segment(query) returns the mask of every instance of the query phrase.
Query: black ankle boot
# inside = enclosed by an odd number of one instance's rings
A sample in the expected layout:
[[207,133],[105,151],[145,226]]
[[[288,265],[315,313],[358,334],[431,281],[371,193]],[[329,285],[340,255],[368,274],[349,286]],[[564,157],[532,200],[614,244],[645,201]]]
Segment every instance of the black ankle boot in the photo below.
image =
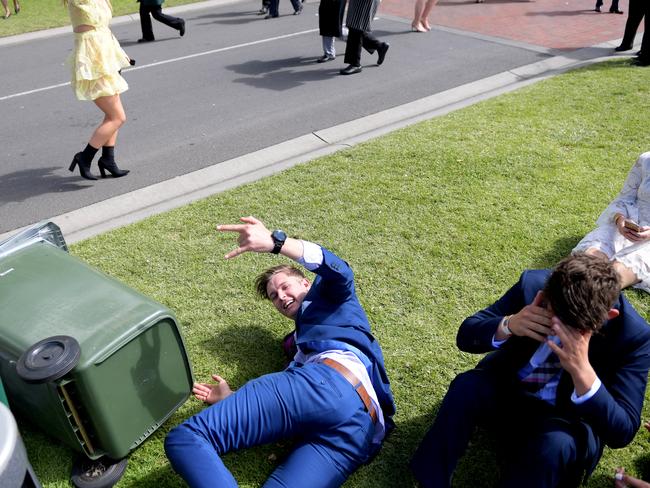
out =
[[76,165],[79,167],[80,175],[84,178],[90,180],[98,180],[90,171],[91,161],[85,161],[83,157],[83,153],[80,152],[75,155],[69,168],[69,171],[74,171]]
[[126,175],[131,171],[127,170],[121,170],[114,161],[110,161],[106,160],[102,157],[99,158],[98,164],[102,179],[106,177],[105,171],[107,171],[114,177],[121,177]]

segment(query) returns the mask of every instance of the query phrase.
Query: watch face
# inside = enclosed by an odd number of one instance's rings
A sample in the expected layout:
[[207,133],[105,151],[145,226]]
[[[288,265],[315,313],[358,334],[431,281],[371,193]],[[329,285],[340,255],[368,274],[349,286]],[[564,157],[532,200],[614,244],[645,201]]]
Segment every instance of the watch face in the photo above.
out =
[[272,238],[276,241],[282,241],[282,242],[286,240],[287,236],[285,232],[281,230],[276,230],[272,232]]

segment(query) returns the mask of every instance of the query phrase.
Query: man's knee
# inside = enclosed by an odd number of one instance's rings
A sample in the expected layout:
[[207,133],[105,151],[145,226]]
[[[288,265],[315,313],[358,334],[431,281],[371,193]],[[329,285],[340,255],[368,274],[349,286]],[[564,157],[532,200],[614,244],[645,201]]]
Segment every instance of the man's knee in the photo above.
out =
[[577,451],[576,440],[571,433],[561,430],[556,430],[542,433],[537,444],[536,455],[540,459],[536,462],[544,463],[550,466],[555,466],[561,470],[573,466],[577,458]]
[[495,386],[489,374],[483,370],[477,369],[473,369],[468,371],[458,374],[450,384],[446,397],[458,397],[463,399],[463,404],[471,403],[470,407],[475,406],[479,408],[486,408],[486,401],[489,405],[496,395]]

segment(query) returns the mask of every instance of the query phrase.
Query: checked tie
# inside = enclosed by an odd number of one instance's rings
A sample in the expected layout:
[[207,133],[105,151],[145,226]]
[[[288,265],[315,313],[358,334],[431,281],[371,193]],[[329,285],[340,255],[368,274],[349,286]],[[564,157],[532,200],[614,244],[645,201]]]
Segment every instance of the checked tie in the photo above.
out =
[[[520,370],[518,375],[525,389],[533,393],[537,392],[550,382],[556,386],[559,380],[562,369],[559,359],[546,343],[542,343],[533,355],[525,367]],[[555,336],[550,338],[558,345],[559,339]]]

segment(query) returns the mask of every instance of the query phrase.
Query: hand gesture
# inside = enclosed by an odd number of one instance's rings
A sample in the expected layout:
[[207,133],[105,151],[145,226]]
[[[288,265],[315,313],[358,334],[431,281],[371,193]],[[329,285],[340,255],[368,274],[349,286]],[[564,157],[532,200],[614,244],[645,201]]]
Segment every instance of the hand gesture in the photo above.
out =
[[551,324],[552,314],[543,304],[543,292],[539,290],[532,303],[525,306],[519,313],[510,316],[509,327],[513,335],[530,337],[540,342],[544,342],[547,336],[551,334]]
[[238,239],[238,247],[224,256],[227,259],[233,258],[245,252],[271,252],[275,246],[270,232],[261,221],[251,216],[239,218],[245,224],[221,225],[217,225],[217,230],[223,232],[236,232],[239,234]]
[[194,383],[192,391],[196,399],[212,405],[224,399],[232,394],[233,392],[226,381],[221,377],[213,373],[212,378],[217,384],[209,383]]

